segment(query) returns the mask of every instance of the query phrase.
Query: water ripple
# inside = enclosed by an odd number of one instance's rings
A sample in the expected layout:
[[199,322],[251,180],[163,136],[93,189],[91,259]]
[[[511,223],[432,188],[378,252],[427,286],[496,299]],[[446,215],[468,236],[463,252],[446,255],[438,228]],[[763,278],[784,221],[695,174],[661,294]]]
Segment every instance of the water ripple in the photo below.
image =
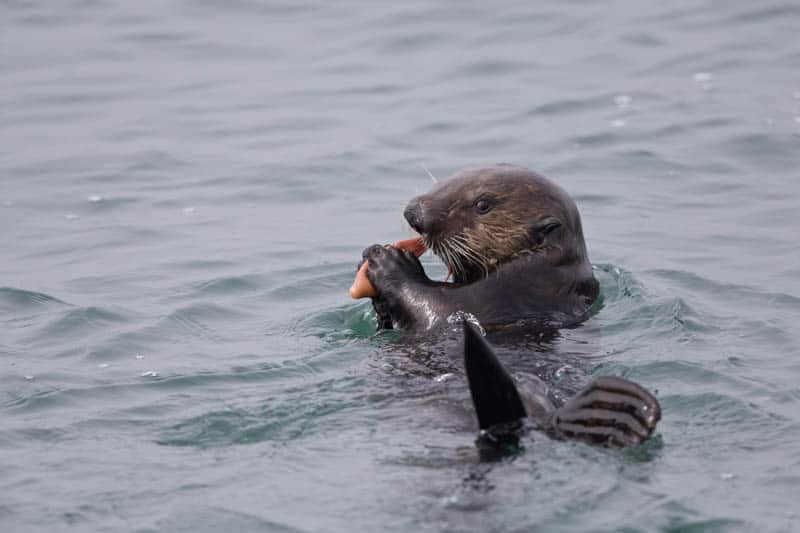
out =
[[52,296],[43,293],[10,287],[0,287],[0,311],[11,314],[17,313],[20,311],[29,311],[33,309],[40,309],[50,307],[54,305],[60,306],[68,304]]
[[[798,7],[789,1],[679,3],[463,4],[183,0],[159,10],[148,2],[30,0],[3,4],[0,138],[0,418],[0,528],[11,531],[43,530],[518,531],[649,530],[793,530],[800,463],[799,258],[796,240],[800,128]],[[602,295],[587,323],[546,338],[527,332],[490,339],[517,378],[533,373],[550,381],[562,399],[597,374],[627,375],[656,392],[665,411],[654,441],[625,452],[527,435],[520,455],[483,464],[473,444],[477,429],[463,372],[458,331],[436,339],[390,332],[377,334],[369,302],[351,302],[346,293],[363,246],[404,236],[403,205],[432,185],[423,165],[441,179],[460,168],[505,160],[543,171],[577,198]],[[442,265],[425,256],[425,270],[443,278]]]
[[[294,394],[291,389],[286,391],[278,398],[269,399],[254,411],[241,408],[210,412],[179,423],[164,431],[159,444],[170,446],[225,446],[235,444],[250,444],[267,441],[277,441],[283,443],[297,439],[311,432],[337,423],[332,420],[333,415],[342,415],[344,411],[360,407],[360,402],[353,399],[340,398],[340,394],[360,385],[363,379],[357,378],[321,382],[314,387],[316,397],[312,402],[306,399],[306,385]],[[327,399],[333,392],[338,399]]]

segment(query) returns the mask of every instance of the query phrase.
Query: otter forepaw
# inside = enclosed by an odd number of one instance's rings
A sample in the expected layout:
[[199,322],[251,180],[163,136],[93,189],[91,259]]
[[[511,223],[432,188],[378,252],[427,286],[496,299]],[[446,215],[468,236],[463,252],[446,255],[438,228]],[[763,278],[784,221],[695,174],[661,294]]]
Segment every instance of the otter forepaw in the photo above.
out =
[[379,296],[387,295],[397,290],[409,282],[424,282],[428,279],[420,262],[416,255],[410,251],[403,250],[393,246],[372,245],[363,251],[362,256],[369,264],[367,271],[367,277],[375,288]]
[[556,410],[551,420],[553,431],[559,436],[587,441],[591,443],[619,447],[642,443],[651,436],[661,416],[661,410],[657,399],[640,385],[619,377],[604,376],[594,379],[590,385],[581,391]]

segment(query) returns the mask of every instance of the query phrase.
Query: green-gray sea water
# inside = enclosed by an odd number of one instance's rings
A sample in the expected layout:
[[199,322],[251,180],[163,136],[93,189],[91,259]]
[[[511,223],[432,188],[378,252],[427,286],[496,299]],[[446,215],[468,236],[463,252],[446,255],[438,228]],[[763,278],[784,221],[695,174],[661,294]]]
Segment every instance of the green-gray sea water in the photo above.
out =
[[[364,531],[474,532],[571,531],[799,531],[800,519],[800,4],[791,1],[543,2],[94,1],[0,1],[0,531]],[[638,449],[612,450],[528,434],[522,452],[496,462],[480,462],[474,443],[476,424],[456,355],[399,333],[377,334],[369,303],[350,301],[347,292],[363,247],[410,236],[401,211],[410,198],[461,167],[508,162],[536,169],[571,192],[581,211],[589,253],[602,287],[602,304],[586,324],[504,356],[511,366],[539,367],[552,382],[579,382],[599,373],[626,376],[657,392],[664,413],[655,440]],[[422,258],[427,270],[440,278],[445,272],[435,256]]]

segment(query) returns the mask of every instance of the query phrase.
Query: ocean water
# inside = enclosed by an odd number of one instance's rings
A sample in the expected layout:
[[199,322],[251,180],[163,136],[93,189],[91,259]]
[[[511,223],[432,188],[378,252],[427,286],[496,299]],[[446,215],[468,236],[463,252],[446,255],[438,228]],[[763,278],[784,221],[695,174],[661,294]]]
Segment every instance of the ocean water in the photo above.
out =
[[[799,531],[800,515],[800,4],[790,1],[546,2],[71,1],[6,0],[0,3],[0,527],[1,531]],[[585,325],[506,356],[521,365],[542,364],[553,381],[603,374],[625,375],[656,391],[664,411],[655,440],[635,450],[610,450],[528,434],[522,452],[497,462],[480,462],[474,443],[476,425],[456,356],[399,333],[376,335],[369,303],[350,301],[347,292],[363,247],[410,236],[401,214],[406,201],[431,186],[428,170],[441,179],[462,167],[508,162],[536,169],[568,189],[581,209],[589,252],[602,286],[603,305]],[[436,258],[422,259],[433,276],[444,273]]]

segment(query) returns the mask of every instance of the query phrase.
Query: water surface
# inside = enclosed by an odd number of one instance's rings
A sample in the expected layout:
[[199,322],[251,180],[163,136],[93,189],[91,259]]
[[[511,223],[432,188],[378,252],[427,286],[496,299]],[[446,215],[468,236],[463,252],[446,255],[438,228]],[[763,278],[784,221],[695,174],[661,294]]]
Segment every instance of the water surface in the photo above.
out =
[[[800,526],[796,502],[800,487],[800,214],[800,6],[793,2],[504,2],[152,2],[11,0],[0,4],[0,520],[3,531],[103,530],[114,531],[796,531]],[[577,200],[604,302],[593,320],[531,350],[529,365],[544,360],[554,380],[608,373],[627,376],[657,391],[665,413],[656,440],[639,450],[607,450],[530,435],[523,453],[495,464],[480,463],[473,442],[475,426],[463,380],[449,361],[396,334],[373,336],[374,319],[367,304],[349,301],[346,291],[363,247],[408,236],[401,212],[406,201],[432,185],[425,169],[442,178],[465,166],[501,162],[529,166],[563,185]],[[436,258],[424,258],[426,269],[441,276]]]

